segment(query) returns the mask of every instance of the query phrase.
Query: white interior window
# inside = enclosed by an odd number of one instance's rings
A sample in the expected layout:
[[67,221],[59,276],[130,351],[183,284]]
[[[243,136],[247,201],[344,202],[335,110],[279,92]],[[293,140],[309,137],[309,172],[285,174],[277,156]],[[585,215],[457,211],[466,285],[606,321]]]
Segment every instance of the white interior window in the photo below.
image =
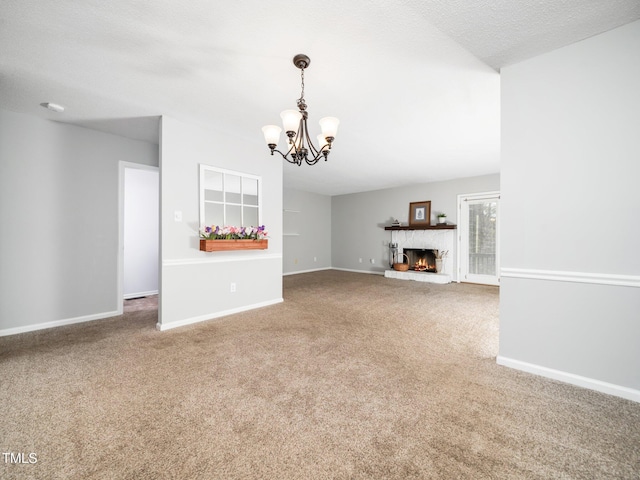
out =
[[248,227],[261,225],[261,177],[249,174],[227,170],[201,164],[200,169],[200,227],[211,226],[225,226]]

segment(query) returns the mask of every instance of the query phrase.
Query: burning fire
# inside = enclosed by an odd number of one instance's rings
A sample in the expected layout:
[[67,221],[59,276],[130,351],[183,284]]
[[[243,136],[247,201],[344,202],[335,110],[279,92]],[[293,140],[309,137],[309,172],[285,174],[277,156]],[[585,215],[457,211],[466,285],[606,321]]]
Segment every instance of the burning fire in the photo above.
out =
[[430,268],[427,263],[426,259],[424,258],[420,258],[414,265],[414,270],[417,271],[425,271]]

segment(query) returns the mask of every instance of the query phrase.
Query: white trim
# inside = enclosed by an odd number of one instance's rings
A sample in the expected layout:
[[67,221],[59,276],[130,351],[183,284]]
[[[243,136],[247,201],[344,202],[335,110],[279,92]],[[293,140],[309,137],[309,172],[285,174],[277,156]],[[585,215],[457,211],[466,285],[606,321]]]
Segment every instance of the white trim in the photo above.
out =
[[500,199],[500,195],[501,195],[500,191],[490,191],[486,192],[471,194],[458,194],[458,198],[462,197],[469,200],[493,199],[495,198]]
[[360,273],[369,274],[380,275],[384,276],[384,271],[369,271],[363,270],[349,269],[343,268],[331,267],[332,270],[344,271],[347,272]]
[[135,293],[131,293],[123,296],[124,300],[149,296],[154,295],[158,295],[159,291],[155,290],[156,291],[139,292]]
[[553,369],[521,361],[501,356],[498,356],[496,360],[497,364],[518,370],[556,380],[581,387],[612,395],[636,402],[640,402],[640,390],[633,389],[574,374]]
[[165,324],[157,323],[156,328],[161,331],[164,331],[175,328],[189,325],[219,318],[246,311],[264,307],[284,302],[284,298],[278,298],[276,299],[267,301],[218,312],[198,316],[172,322]]
[[633,287],[640,288],[640,276],[634,275],[624,275],[596,273],[576,272],[511,268],[501,268],[501,277],[532,279],[580,283],[621,286]]
[[67,319],[53,321],[29,325],[21,327],[17,327],[0,330],[0,336],[6,336],[29,332],[39,330],[86,322],[108,318],[120,315],[123,313],[116,311],[112,311],[110,312],[106,312]]
[[306,270],[298,271],[283,273],[283,276],[293,275],[321,271],[330,270],[333,268],[331,267],[322,267],[324,268],[310,269]]
[[167,259],[162,262],[162,266],[165,267],[203,264],[237,262],[245,262],[249,261],[253,262],[261,260],[282,259],[282,254],[267,254],[265,255],[256,255],[230,256],[219,256],[202,258]]

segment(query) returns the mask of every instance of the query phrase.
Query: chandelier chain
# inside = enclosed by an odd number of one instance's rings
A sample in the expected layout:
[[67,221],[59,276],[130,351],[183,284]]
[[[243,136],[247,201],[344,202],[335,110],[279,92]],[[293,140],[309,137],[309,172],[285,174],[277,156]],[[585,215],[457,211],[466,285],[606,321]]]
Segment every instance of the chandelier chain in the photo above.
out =
[[304,80],[304,68],[301,68],[301,96],[299,100],[302,101],[304,100],[304,89],[305,85]]

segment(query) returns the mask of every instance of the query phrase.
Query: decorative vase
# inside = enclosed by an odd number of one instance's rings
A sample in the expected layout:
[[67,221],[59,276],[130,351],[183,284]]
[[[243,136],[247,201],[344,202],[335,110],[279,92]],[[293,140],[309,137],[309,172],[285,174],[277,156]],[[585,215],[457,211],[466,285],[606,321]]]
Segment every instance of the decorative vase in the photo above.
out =
[[436,273],[443,273],[443,260],[441,259],[437,259],[435,260],[436,268]]
[[245,250],[262,249],[268,249],[268,240],[264,239],[260,240],[244,239],[214,239],[210,240],[206,239],[200,239],[200,250],[205,252],[220,251]]

